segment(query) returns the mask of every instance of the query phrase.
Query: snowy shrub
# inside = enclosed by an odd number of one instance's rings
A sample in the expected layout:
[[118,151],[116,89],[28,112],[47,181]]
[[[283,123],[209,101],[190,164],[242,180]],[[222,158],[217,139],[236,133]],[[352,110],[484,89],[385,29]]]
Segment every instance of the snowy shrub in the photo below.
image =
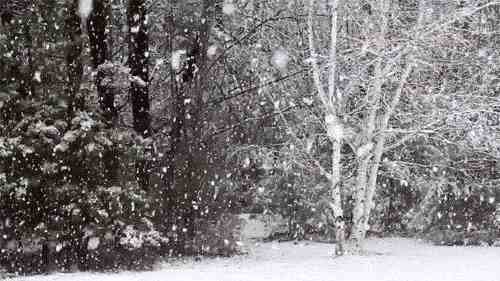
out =
[[190,204],[186,204],[184,197],[172,197],[170,205],[166,213],[158,213],[156,219],[158,228],[163,235],[168,238],[168,242],[164,248],[164,253],[170,256],[188,256],[192,255],[227,256],[238,252],[237,242],[239,238],[238,232],[239,226],[239,221],[234,213],[238,210],[238,198],[235,193],[235,186],[233,182],[226,178],[220,178],[210,181],[207,185],[203,185],[196,192],[197,196],[195,200],[189,200]]
[[327,184],[322,182],[320,178],[308,177],[295,172],[285,173],[278,171],[261,181],[256,195],[257,199],[257,205],[260,205],[262,209],[273,214],[280,214],[287,222],[287,231],[279,231],[270,235],[269,239],[278,239],[282,240],[293,239],[304,239],[327,240],[331,240],[333,236],[332,231],[333,219],[329,211],[328,198],[329,190]]
[[193,254],[213,256],[229,256],[241,251],[242,243],[239,241],[240,237],[239,231],[240,227],[240,220],[238,216],[226,213],[221,215],[216,221],[199,220],[196,224],[197,228],[195,235],[190,246]]
[[239,191],[240,196],[245,195],[245,201],[244,212],[266,215],[276,215],[282,217],[286,222],[286,230],[281,227],[277,228],[269,234],[266,240],[280,240],[303,239],[326,240],[331,241],[333,236],[333,221],[328,198],[331,198],[330,189],[326,178],[314,169],[306,169],[301,165],[297,165],[293,153],[298,152],[289,147],[282,147],[282,157],[276,152],[263,147],[253,147],[239,152],[237,156],[240,167],[241,184],[246,184],[245,192]]
[[434,243],[440,245],[492,245],[496,239],[500,234],[500,226],[495,217],[497,212],[496,207],[498,196],[494,189],[476,186],[468,188],[463,191],[459,190],[455,190],[451,187],[443,191],[439,196],[434,209],[432,222],[425,236]]
[[[38,241],[35,245],[28,246],[14,241],[27,241],[27,238],[13,236],[0,245],[5,253],[9,253],[10,257],[2,261],[9,270],[22,271],[34,271],[41,272],[53,269],[63,270],[84,269],[107,269],[130,268],[138,269],[151,267],[160,255],[160,247],[168,241],[155,228],[147,217],[151,217],[150,203],[136,187],[121,188],[117,187],[109,188],[100,187],[93,191],[82,192],[79,186],[66,186],[58,192],[52,194],[53,203],[47,206],[50,210],[50,214],[42,214],[48,219],[44,222],[39,223],[31,233],[30,241]],[[23,233],[30,233],[28,229],[23,229]],[[19,210],[18,216],[25,210]],[[20,231],[19,225],[16,231]]]
[[[134,145],[131,135],[118,129],[110,130],[97,113],[80,111],[68,122],[63,118],[65,109],[57,101],[49,99],[40,104],[26,104],[28,114],[13,125],[0,123],[9,126],[15,126],[18,130],[0,137],[0,223],[2,236],[0,240],[0,263],[10,271],[21,272],[42,272],[51,270],[98,269],[112,269],[120,267],[140,268],[145,264],[149,267],[160,254],[161,243],[166,242],[148,219],[153,217],[155,204],[145,192],[135,185],[134,175],[126,173],[124,168],[133,160],[139,145]],[[120,243],[120,239],[127,236],[127,225],[138,231],[138,237],[143,240],[140,249],[130,250],[130,244]],[[36,245],[26,246],[25,240],[38,241]],[[104,159],[114,166],[106,165]]]
[[371,230],[377,230],[377,232],[381,232],[393,234],[406,234],[410,231],[408,226],[409,220],[408,215],[411,210],[415,209],[417,203],[417,199],[421,196],[420,192],[413,186],[404,181],[397,178],[381,176],[378,184],[380,188],[376,198],[377,203],[371,217],[370,222]]
[[495,206],[500,199],[500,194],[497,188],[499,175],[496,166],[498,161],[493,157],[485,156],[467,145],[463,140],[464,135],[456,135],[457,145],[444,144],[424,138],[416,138],[411,145],[404,146],[401,151],[395,151],[387,154],[387,159],[395,159],[384,161],[378,183],[377,205],[372,214],[371,225],[382,226],[383,232],[412,235],[421,235],[438,244],[444,244],[471,243],[479,237],[486,237],[483,233],[491,233],[487,236],[497,235],[499,223],[495,221]]
[[121,231],[121,237],[119,241],[120,245],[126,249],[132,251],[140,248],[147,247],[158,248],[164,243],[168,242],[168,239],[164,238],[159,232],[155,230],[151,222],[147,221],[148,230],[138,230],[135,226],[131,225],[127,225],[124,230]]
[[288,233],[288,221],[284,219],[281,215],[264,214],[244,213],[239,215],[241,223],[240,230],[240,239],[244,241],[257,240],[263,240],[268,238],[278,233]]

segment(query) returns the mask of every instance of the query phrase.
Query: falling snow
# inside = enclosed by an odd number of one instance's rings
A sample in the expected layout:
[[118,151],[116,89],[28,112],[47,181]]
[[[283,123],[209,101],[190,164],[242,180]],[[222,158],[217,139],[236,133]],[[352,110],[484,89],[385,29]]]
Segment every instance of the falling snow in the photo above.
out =
[[223,4],[222,10],[224,14],[229,15],[233,15],[237,10],[236,4],[232,3],[232,0],[226,0]]
[[36,71],[34,74],[34,75],[33,79],[38,82],[40,82],[38,83],[42,82],[41,76],[41,72],[40,71]]
[[78,5],[78,9],[79,13],[82,18],[88,18],[93,8],[93,0],[79,0]]
[[207,55],[210,56],[208,57],[212,59],[216,56],[218,49],[219,48],[215,45],[211,45],[207,50]]
[[87,245],[87,249],[90,250],[95,250],[99,247],[100,241],[99,237],[93,237],[91,238],[90,238]]
[[186,50],[177,50],[172,53],[171,60],[171,65],[174,70],[180,70],[180,69],[182,65],[183,56],[186,54]]
[[349,280],[498,280],[500,253],[500,79],[499,21],[496,0],[466,1],[394,1],[314,1],[232,0],[51,1],[0,0],[0,279],[41,281],[92,280],[210,280],[225,281],[275,280],[306,281]]
[[272,56],[271,59],[273,66],[281,70],[285,70],[290,60],[290,59],[289,55],[287,51],[283,49],[279,49],[274,51]]

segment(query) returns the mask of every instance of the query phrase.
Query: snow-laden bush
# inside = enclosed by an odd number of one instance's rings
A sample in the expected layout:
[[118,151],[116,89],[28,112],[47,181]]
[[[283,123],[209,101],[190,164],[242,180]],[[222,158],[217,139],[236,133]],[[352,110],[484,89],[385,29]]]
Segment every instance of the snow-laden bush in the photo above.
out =
[[[33,231],[21,227],[18,222],[10,221],[22,215],[25,210],[21,209],[14,216],[10,216],[3,226],[12,235],[5,235],[3,241],[0,246],[7,259],[1,261],[9,270],[18,271],[34,271],[41,272],[55,269],[59,270],[88,269],[149,268],[160,255],[160,248],[169,241],[161,235],[147,217],[151,217],[150,201],[135,187],[121,188],[116,187],[110,188],[99,187],[94,191],[81,192],[80,187],[74,186],[67,186],[52,195],[54,202],[49,206],[50,210],[49,214],[41,214],[42,218]],[[24,233],[18,237],[17,233]]]
[[[27,102],[24,118],[1,124],[12,129],[0,138],[0,250],[0,263],[10,271],[21,272],[42,272],[51,270],[96,269],[113,269],[119,267],[138,268],[151,266],[160,253],[161,244],[166,242],[151,222],[156,204],[147,193],[135,184],[134,176],[126,173],[126,165],[133,162],[135,151],[139,146],[135,145],[131,135],[118,129],[108,129],[97,113],[80,111],[68,122],[64,117],[65,107],[56,100],[48,99],[42,103]],[[134,249],[125,237],[132,235],[139,242]]]
[[214,221],[202,220],[201,219],[196,222],[197,228],[196,232],[191,244],[186,246],[190,247],[193,254],[213,256],[229,256],[242,251],[239,232],[240,226],[240,221],[238,216],[233,214],[225,213]]
[[444,190],[439,195],[432,213],[432,220],[425,235],[425,237],[435,244],[442,245],[493,245],[496,239],[500,237],[500,225],[496,218],[497,210],[498,191],[494,188],[488,188],[488,186],[472,186],[463,190],[458,190],[451,187]]
[[271,234],[267,239],[277,239],[281,240],[296,239],[333,240],[333,232],[333,217],[330,211],[328,200],[330,191],[327,184],[319,177],[309,176],[291,171],[283,173],[283,171],[277,171],[260,182],[259,186],[256,193],[256,205],[267,212],[279,215],[286,220],[287,230],[282,229]]
[[162,243],[168,242],[168,239],[164,238],[158,231],[154,230],[153,226],[150,222],[148,225],[151,229],[143,230],[138,229],[132,225],[127,225],[121,233],[121,237],[118,243],[127,250],[132,251],[144,247],[151,247],[156,248],[160,247]]
[[236,215],[238,208],[238,198],[235,192],[236,185],[232,180],[225,177],[221,177],[208,182],[208,185],[202,185],[192,192],[197,195],[194,199],[189,200],[187,205],[183,193],[172,194],[170,204],[168,208],[162,209],[163,213],[158,213],[156,217],[157,224],[160,230],[168,239],[168,244],[163,248],[166,255],[171,256],[188,256],[197,255],[220,256],[218,255],[226,256],[238,253],[239,249],[238,243],[240,222]]

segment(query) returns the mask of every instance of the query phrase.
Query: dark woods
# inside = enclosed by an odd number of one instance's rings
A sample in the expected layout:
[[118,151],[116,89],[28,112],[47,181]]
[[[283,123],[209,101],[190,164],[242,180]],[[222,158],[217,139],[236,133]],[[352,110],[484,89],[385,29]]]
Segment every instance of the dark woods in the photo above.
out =
[[[1,117],[0,196],[1,263],[7,270],[17,272],[43,272],[53,270],[139,268],[149,268],[159,256],[194,254],[226,255],[235,251],[235,240],[231,232],[219,229],[232,219],[226,215],[233,209],[228,182],[222,182],[225,177],[220,141],[206,139],[209,117],[205,109],[211,81],[218,74],[207,74],[209,64],[215,64],[206,56],[208,45],[214,43],[210,31],[217,16],[216,1],[203,1],[187,10],[182,3],[157,3],[154,8],[149,1],[132,0],[124,8],[115,1],[3,1],[0,9],[2,22],[1,55]],[[152,61],[182,48],[188,49],[180,59],[180,69],[170,68],[170,63],[152,70]],[[177,46],[179,40],[189,40],[190,46]],[[84,5],[91,2],[93,7],[86,15]],[[203,14],[204,20],[194,17],[192,13]]]

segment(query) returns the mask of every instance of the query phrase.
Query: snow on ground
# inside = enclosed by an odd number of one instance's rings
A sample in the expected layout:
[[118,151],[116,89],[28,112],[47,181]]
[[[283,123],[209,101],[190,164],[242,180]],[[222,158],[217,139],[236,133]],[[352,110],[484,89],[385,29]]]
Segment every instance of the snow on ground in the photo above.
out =
[[247,255],[230,258],[207,259],[197,262],[189,260],[163,264],[160,269],[150,272],[125,272],[112,274],[93,273],[55,274],[50,275],[14,278],[13,281],[159,281],[167,280],[172,281],[274,281],[278,280],[291,281],[338,281],[345,280],[356,281],[389,280],[400,281],[493,281],[500,280],[500,247],[444,247],[434,246],[415,240],[396,238],[389,239],[376,239],[367,241],[367,249],[382,255],[352,256],[332,258],[333,244],[302,242],[296,245],[292,242],[280,243],[263,243],[252,246],[251,252]]

